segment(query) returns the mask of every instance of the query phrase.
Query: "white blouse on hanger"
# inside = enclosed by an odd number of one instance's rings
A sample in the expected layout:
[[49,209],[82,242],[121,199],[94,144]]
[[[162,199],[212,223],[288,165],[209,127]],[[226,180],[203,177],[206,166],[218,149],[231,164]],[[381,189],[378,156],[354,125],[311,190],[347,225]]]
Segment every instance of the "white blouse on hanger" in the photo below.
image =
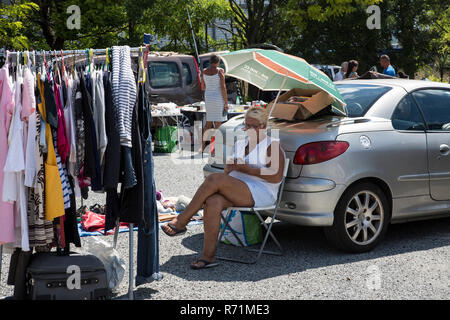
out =
[[2,201],[15,202],[14,209],[14,214],[15,240],[14,247],[22,248],[23,251],[29,251],[28,224],[26,191],[24,181],[25,162],[24,145],[24,138],[23,123],[21,119],[22,105],[21,93],[22,77],[18,74],[15,86],[15,108],[12,122],[10,130],[11,141],[4,169],[4,180],[3,185],[8,187],[3,189]]

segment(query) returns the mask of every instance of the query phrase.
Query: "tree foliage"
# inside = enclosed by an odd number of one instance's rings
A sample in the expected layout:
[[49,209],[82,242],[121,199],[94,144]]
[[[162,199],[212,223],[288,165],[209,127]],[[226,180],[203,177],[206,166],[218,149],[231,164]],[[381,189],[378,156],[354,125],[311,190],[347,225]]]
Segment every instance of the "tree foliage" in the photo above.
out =
[[[400,1],[378,0],[103,0],[10,0],[11,5],[0,5],[0,46],[21,49],[29,48],[48,49],[102,48],[117,45],[139,46],[142,42],[143,33],[149,33],[154,41],[163,40],[153,46],[153,50],[169,50],[194,54],[193,30],[199,53],[215,49],[235,50],[262,43],[274,44],[288,52],[301,56],[311,62],[337,64],[345,60],[354,59],[360,61],[360,73],[377,64],[380,53],[388,53],[392,58],[394,66],[413,76],[416,70],[426,65],[437,65],[442,77],[449,64],[450,22],[448,1],[436,0],[404,0]],[[365,24],[369,15],[366,11],[367,7],[374,4],[381,8],[381,29],[369,30]],[[67,20],[71,14],[66,11],[71,4],[81,8],[81,28],[70,30],[67,26]],[[207,31],[212,25],[227,32],[229,39],[214,41]],[[398,39],[403,50],[395,50],[390,43],[393,38]],[[187,7],[191,15],[192,31],[188,20]]]
[[13,2],[9,5],[5,5],[2,1],[0,4],[0,17],[2,17],[0,21],[0,47],[23,49],[27,48],[30,45],[29,40],[23,33],[25,29],[25,26],[23,22],[30,13],[37,6],[34,3],[30,2],[17,3]]

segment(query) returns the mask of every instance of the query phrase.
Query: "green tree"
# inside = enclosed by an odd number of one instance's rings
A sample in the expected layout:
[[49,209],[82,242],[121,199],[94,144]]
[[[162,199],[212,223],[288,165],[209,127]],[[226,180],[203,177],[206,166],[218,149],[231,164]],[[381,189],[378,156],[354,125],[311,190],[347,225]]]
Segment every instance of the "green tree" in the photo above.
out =
[[[388,28],[386,19],[381,19],[381,29],[368,29],[367,24],[367,19],[369,15],[366,11],[368,3],[361,3],[345,10],[337,12],[333,15],[329,13],[325,16],[320,14],[302,18],[296,22],[300,30],[298,36],[291,40],[291,45],[287,48],[290,53],[301,56],[311,63],[330,64],[335,64],[339,65],[344,61],[348,61],[353,58],[359,62],[358,74],[362,74],[371,67],[376,65],[379,70],[378,62],[381,51],[390,47],[391,34]],[[381,12],[383,12],[384,3],[379,3]]]
[[26,18],[36,6],[33,2],[20,2],[12,1],[8,5],[2,2],[0,4],[0,15],[2,18],[0,21],[0,47],[19,49],[25,49],[29,47],[30,43],[28,38],[23,33],[26,27],[23,22]]
[[226,20],[231,18],[231,12],[226,0],[180,0],[174,1],[160,0],[156,0],[152,10],[149,13],[148,18],[152,27],[152,32],[156,40],[168,39],[168,43],[160,49],[194,53],[195,49],[187,13],[187,8],[189,9],[192,25],[196,40],[196,42],[199,52],[207,51],[209,45],[215,45],[207,33],[207,26],[213,25],[217,19]]

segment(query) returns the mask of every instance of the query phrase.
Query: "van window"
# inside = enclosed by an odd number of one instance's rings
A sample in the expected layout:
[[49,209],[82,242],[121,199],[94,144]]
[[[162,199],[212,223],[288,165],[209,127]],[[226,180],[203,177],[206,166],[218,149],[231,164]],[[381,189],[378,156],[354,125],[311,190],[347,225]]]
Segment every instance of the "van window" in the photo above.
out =
[[186,63],[182,63],[183,70],[183,74],[186,80],[185,79],[185,84],[188,85],[192,84],[192,74],[189,65]]
[[150,62],[149,66],[150,72],[150,84],[152,88],[161,88],[180,87],[181,85],[180,76],[180,72],[178,66],[175,62]]

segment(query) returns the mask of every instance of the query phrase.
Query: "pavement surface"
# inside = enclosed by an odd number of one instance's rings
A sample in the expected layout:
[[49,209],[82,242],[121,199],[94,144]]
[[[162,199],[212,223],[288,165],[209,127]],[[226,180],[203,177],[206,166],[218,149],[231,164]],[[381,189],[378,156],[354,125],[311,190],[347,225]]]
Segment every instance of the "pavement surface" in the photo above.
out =
[[[321,228],[303,227],[276,221],[273,229],[285,251],[284,256],[263,256],[255,266],[222,261],[218,267],[202,270],[190,270],[189,263],[201,253],[203,242],[203,225],[191,226],[185,235],[171,238],[160,232],[160,270],[164,279],[134,288],[135,299],[167,300],[190,299],[196,300],[239,299],[251,300],[256,299],[294,300],[313,299],[432,299],[447,300],[450,296],[450,218],[390,225],[386,239],[372,252],[361,254],[349,254],[338,251],[328,245]],[[174,164],[170,155],[154,155],[156,188],[163,191],[164,196],[193,196],[197,188],[203,182],[202,163],[192,163],[187,159],[184,163]],[[128,299],[128,233],[120,233],[118,243],[118,251],[127,264],[125,275],[113,299]],[[0,287],[0,297],[13,295],[13,287],[5,285],[10,257],[4,253]],[[104,195],[91,193],[86,204],[104,203]],[[238,248],[221,245],[221,255],[231,254],[239,256]],[[103,236],[104,241],[113,242],[113,236]],[[133,234],[136,249],[137,232]],[[136,263],[136,252],[134,252],[134,263]],[[87,238],[81,238],[84,244]]]

